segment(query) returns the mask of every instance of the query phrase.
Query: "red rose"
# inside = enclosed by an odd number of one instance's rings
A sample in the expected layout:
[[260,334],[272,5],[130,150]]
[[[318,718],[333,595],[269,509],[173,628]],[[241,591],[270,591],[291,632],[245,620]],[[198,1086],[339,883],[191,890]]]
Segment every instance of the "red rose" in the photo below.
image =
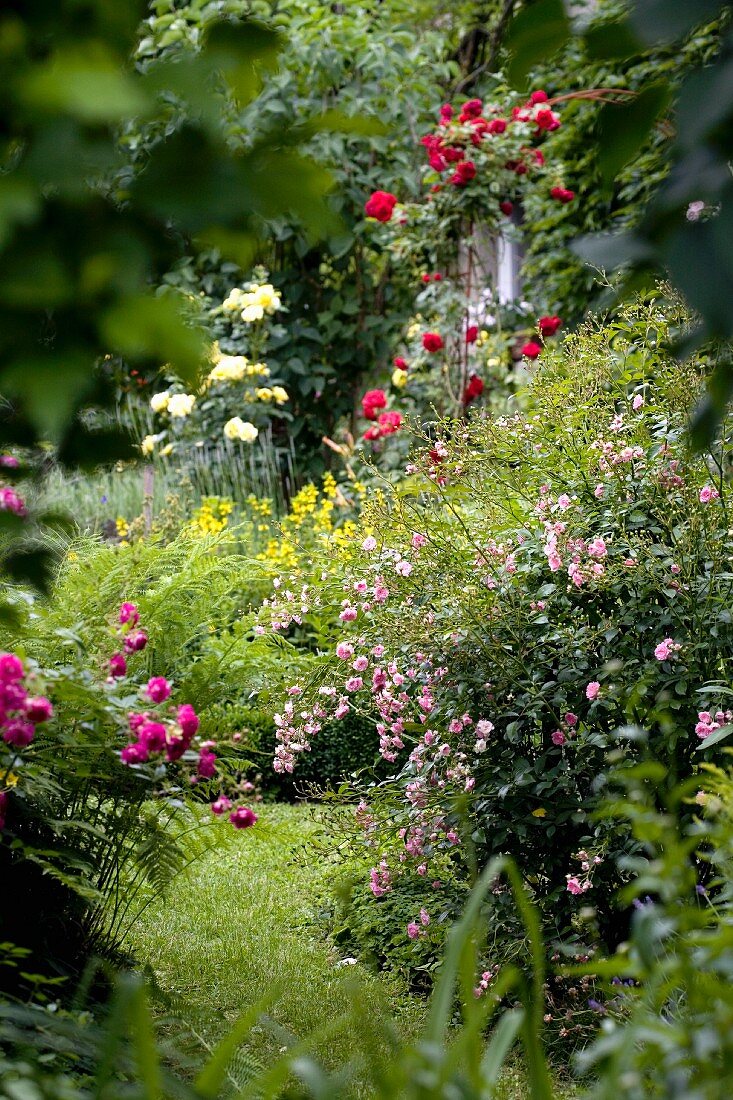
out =
[[400,428],[402,421],[401,413],[392,410],[383,413],[379,416],[378,421],[379,427],[383,435],[387,435],[392,434]]
[[472,344],[476,342],[479,330],[477,325],[471,325],[467,327],[465,339],[467,344]]
[[444,347],[444,343],[440,334],[433,332],[426,332],[422,338],[422,344],[425,350],[432,353],[438,351]]
[[526,108],[514,107],[511,112],[511,117],[513,121],[528,121],[530,117],[529,111]]
[[384,391],[379,389],[366,392],[362,399],[362,406],[363,414],[366,419],[372,420],[376,420],[378,410],[386,407],[387,401]]
[[570,202],[574,199],[575,195],[574,191],[561,187],[557,186],[550,189],[550,196],[563,204],[566,204]]
[[442,152],[445,159],[448,163],[457,163],[462,160],[464,153],[462,149],[448,145]]
[[559,116],[549,108],[543,108],[538,110],[535,116],[535,122],[540,130],[553,131],[560,127],[561,124]]
[[363,434],[363,439],[370,441],[377,441],[381,436],[381,429],[376,425],[371,425]]
[[421,279],[423,283],[427,283],[431,282],[431,278],[430,274],[426,273],[422,273],[421,275]]
[[471,161],[463,161],[458,164],[455,172],[450,178],[450,182],[455,186],[466,186],[476,175],[476,165]]
[[538,90],[531,93],[530,97],[529,102],[532,105],[542,102],[547,102],[548,98],[549,98],[547,94],[544,90]]
[[503,200],[499,205],[500,210],[507,216],[511,216],[513,212],[514,206],[512,202],[508,200]]
[[397,200],[396,196],[390,193],[382,191],[375,191],[365,204],[365,212],[368,217],[372,217],[381,222],[386,223],[391,219]]
[[398,369],[404,370],[408,370],[408,363],[404,358],[400,357],[395,357],[393,361],[394,366]]
[[505,119],[501,118],[495,118],[488,123],[488,132],[495,134],[500,134],[505,132],[507,127],[507,123]]
[[433,194],[442,190],[442,185],[440,184],[435,184],[431,186],[430,190]]
[[534,341],[530,341],[524,345],[521,350],[522,355],[527,358],[533,360],[537,358],[542,353],[542,347]]
[[442,281],[443,277],[443,275],[439,272],[433,274],[433,281],[437,282]]
[[454,111],[453,107],[449,104],[445,104],[441,106],[439,114],[440,118],[443,123],[446,123],[453,117]]
[[447,167],[447,161],[440,153],[434,152],[429,157],[429,162],[431,167],[438,172],[443,172]]
[[469,378],[468,383],[465,388],[463,398],[464,404],[468,404],[474,399],[480,396],[484,390],[484,384],[483,380],[473,373]]
[[483,108],[482,99],[474,98],[464,103],[461,109],[460,121],[464,122],[480,116]]
[[543,338],[550,337],[554,335],[562,325],[562,319],[556,315],[551,316],[544,316],[539,319],[538,326],[540,333]]

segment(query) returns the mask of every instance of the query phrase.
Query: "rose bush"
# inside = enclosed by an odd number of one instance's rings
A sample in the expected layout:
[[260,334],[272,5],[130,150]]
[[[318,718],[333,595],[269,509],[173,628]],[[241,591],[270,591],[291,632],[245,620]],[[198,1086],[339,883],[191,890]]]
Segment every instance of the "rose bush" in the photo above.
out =
[[[687,412],[708,368],[704,357],[681,366],[664,351],[672,337],[666,306],[656,299],[614,324],[567,339],[562,354],[543,360],[527,395],[525,411],[495,421],[445,422],[408,466],[406,480],[366,507],[361,553],[342,574],[338,588],[315,581],[299,588],[297,604],[277,595],[262,612],[261,623],[281,634],[329,609],[342,623],[314,677],[294,683],[275,718],[279,730],[275,769],[297,773],[298,757],[316,742],[321,725],[355,711],[372,717],[381,754],[392,766],[393,781],[365,793],[359,813],[378,878],[363,883],[377,904],[405,878],[422,884],[424,905],[434,923],[452,912],[456,895],[437,868],[446,860],[460,879],[497,852],[517,855],[553,937],[576,936],[580,908],[596,907],[599,940],[612,945],[625,935],[629,915],[612,901],[619,882],[616,858],[632,844],[627,833],[594,820],[608,753],[618,751],[617,728],[632,721],[648,729],[652,748],[675,776],[687,775],[707,724],[726,721],[719,693],[733,646],[728,600],[731,543],[720,447],[702,457],[689,454],[686,444]],[[510,946],[497,944],[495,963]],[[634,741],[620,742],[633,757]]]

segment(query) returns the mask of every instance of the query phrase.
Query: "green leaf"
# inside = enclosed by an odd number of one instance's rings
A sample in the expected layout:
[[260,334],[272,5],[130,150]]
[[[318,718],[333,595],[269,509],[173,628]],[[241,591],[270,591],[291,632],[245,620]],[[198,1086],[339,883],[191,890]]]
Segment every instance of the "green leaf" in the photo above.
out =
[[670,88],[666,82],[658,82],[645,88],[629,102],[619,105],[606,103],[600,112],[599,121],[599,165],[604,183],[610,189],[619,172],[635,155],[647,139],[657,118],[670,102]]
[[41,592],[47,592],[50,587],[55,559],[55,555],[49,548],[37,546],[18,550],[5,556],[2,560],[2,568],[14,582],[29,584]]
[[0,379],[3,392],[18,404],[35,429],[40,440],[58,443],[79,404],[94,387],[94,364],[81,351],[75,353],[68,349],[63,356],[28,358],[11,364],[0,372]]
[[695,27],[706,21],[713,19],[722,8],[727,5],[724,0],[636,0],[631,6],[629,18],[632,27],[644,44],[651,46],[676,40],[687,34]]
[[56,51],[49,60],[32,68],[19,82],[19,95],[27,107],[46,115],[50,112],[66,113],[89,123],[117,122],[143,113],[150,104],[138,82],[120,67],[118,59],[100,42],[89,41],[81,45]]
[[222,74],[234,96],[241,104],[246,104],[260,91],[262,84],[261,71],[272,71],[276,68],[282,43],[281,36],[274,30],[254,21],[240,22],[222,20],[213,24],[207,32],[204,45],[204,56],[211,59],[216,67]]
[[510,84],[516,87],[522,87],[532,69],[550,57],[569,40],[571,30],[563,0],[538,0],[524,7],[512,22],[506,40],[506,47],[511,57],[507,70],[507,76]]
[[194,382],[206,354],[206,343],[203,333],[186,324],[182,307],[172,296],[156,297],[145,293],[124,298],[113,306],[102,316],[100,326],[103,337],[109,342],[111,349],[131,360],[150,359],[169,364],[173,371],[185,382]]
[[616,21],[592,25],[586,32],[584,38],[586,51],[589,57],[595,60],[619,60],[634,56],[640,52],[641,44],[638,38],[627,21]]
[[35,187],[29,182],[12,175],[0,176],[0,248],[10,236],[16,224],[26,224],[35,218],[41,204]]
[[244,1013],[216,1046],[206,1064],[197,1077],[195,1083],[196,1090],[206,1100],[216,1100],[224,1083],[227,1069],[235,1053],[262,1014],[279,997],[279,990],[273,986],[263,998]]

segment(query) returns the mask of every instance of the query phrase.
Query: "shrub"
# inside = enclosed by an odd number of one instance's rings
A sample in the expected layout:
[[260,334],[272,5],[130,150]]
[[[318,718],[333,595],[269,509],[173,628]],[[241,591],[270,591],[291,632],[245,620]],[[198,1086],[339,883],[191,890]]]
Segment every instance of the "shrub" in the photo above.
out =
[[[666,352],[671,336],[669,308],[655,298],[612,326],[588,328],[537,369],[522,412],[496,421],[446,422],[411,464],[407,480],[366,509],[363,549],[335,587],[315,586],[308,597],[320,618],[327,603],[341,616],[341,638],[312,676],[293,686],[301,695],[281,708],[276,766],[288,772],[327,722],[354,711],[373,716],[383,756],[396,765],[392,803],[376,797],[367,833],[376,866],[386,857],[391,879],[414,874],[429,885],[433,861],[448,854],[461,873],[499,853],[515,854],[543,909],[550,936],[572,934],[580,907],[596,902],[602,940],[613,945],[626,935],[629,914],[612,903],[619,880],[614,857],[634,844],[624,832],[593,820],[615,727],[632,720],[649,728],[652,747],[676,777],[688,775],[698,740],[702,693],[725,678],[733,642],[727,599],[730,544],[720,446],[703,457],[690,454],[686,444],[687,410],[707,368],[704,358],[681,365]],[[287,610],[281,602],[266,609],[267,621],[287,626]],[[400,859],[390,856],[389,839],[400,830]]]

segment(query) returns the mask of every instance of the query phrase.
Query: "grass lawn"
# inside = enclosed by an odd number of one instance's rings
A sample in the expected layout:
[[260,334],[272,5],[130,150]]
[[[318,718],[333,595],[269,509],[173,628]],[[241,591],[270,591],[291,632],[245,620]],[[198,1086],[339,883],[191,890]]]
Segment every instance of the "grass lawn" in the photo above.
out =
[[[134,926],[127,945],[139,964],[153,970],[168,1012],[186,1023],[164,1025],[193,1056],[212,1045],[245,1009],[276,987],[276,998],[231,1067],[232,1078],[243,1085],[253,1065],[267,1065],[294,1037],[300,1039],[317,1031],[328,1021],[347,1021],[351,998],[356,995],[369,1016],[389,1014],[395,1017],[403,1035],[416,1034],[424,1014],[425,1004],[388,978],[372,974],[360,965],[340,966],[339,955],[325,939],[313,919],[312,898],[326,869],[314,841],[322,828],[308,806],[264,805],[256,828],[232,835],[230,826],[221,824],[223,847],[210,852],[176,880],[168,896],[151,904]],[[360,1049],[353,1028],[345,1027],[337,1034],[320,1038],[313,1050],[332,1069],[357,1055]],[[500,1100],[521,1100],[528,1095],[520,1068],[509,1068],[503,1080]],[[354,1097],[369,1095],[355,1085]]]

